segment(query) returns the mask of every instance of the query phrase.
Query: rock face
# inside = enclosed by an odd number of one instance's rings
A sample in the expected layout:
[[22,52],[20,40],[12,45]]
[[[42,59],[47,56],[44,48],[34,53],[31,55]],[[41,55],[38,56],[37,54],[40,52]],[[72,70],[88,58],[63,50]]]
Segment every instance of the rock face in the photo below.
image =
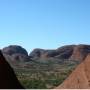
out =
[[17,53],[20,54],[28,55],[27,51],[23,48],[21,46],[15,45],[10,45],[10,46],[3,48],[3,50],[2,51],[6,54],[10,55],[17,54]]
[[10,59],[10,60],[15,61],[20,61],[24,62],[25,61],[26,62],[30,60],[28,56],[28,54],[26,50],[20,46],[15,45],[11,45],[11,46],[6,47],[2,49],[2,51],[5,57],[8,57],[9,55]]
[[90,53],[90,45],[84,45],[80,44],[82,45],[69,45],[61,47],[55,50],[49,50],[39,49],[35,49],[31,52],[29,56],[33,58],[49,58],[47,57],[55,58],[64,59],[77,60],[81,61],[85,59],[88,53]]
[[73,49],[75,45],[66,45],[68,46],[64,46],[59,48],[55,50],[49,50],[39,49],[35,49],[31,52],[29,56],[34,58],[38,57],[36,58],[46,58],[51,57],[55,58],[66,59],[70,58],[71,54],[72,56]]
[[22,62],[26,62],[30,61],[29,57],[23,54],[13,54],[12,57],[13,61],[16,60],[14,61]]
[[3,56],[0,50],[0,89],[23,89],[23,88],[16,77],[16,75],[15,75],[13,70],[7,62]]
[[57,89],[90,89],[90,54],[86,57],[85,61],[82,62],[72,73],[61,85],[56,88]]
[[32,58],[40,58],[42,54],[43,54],[47,51],[46,50],[37,48],[38,49],[35,49],[31,52],[29,56]]
[[89,52],[90,54],[90,45],[77,45],[76,48],[75,46],[72,54],[71,59],[78,60],[84,60],[88,54]]
[[56,50],[58,53],[58,55],[56,57],[63,59],[69,59],[71,57],[74,50],[74,47],[76,47],[76,45],[65,45],[67,46],[63,46],[59,48]]
[[89,52],[90,54],[90,45],[85,45],[82,44],[78,45],[69,45],[63,46],[59,48],[52,50],[39,49],[39,48],[33,50],[29,55],[29,57],[27,51],[23,48],[21,46],[13,45],[7,47],[2,49],[2,51],[5,57],[8,57],[9,56],[12,61],[29,62],[27,61],[30,61],[32,59],[38,59],[42,58],[40,59],[51,58],[56,58],[60,59],[64,60],[62,59],[70,60],[83,61],[86,57],[88,54]]

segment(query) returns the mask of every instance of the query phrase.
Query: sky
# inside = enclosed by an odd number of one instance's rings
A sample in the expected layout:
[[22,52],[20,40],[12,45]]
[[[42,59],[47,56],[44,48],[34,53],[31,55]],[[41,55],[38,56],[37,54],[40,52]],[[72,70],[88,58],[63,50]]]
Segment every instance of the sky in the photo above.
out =
[[12,45],[19,45],[23,47],[29,52],[35,48],[51,49],[55,49],[59,47],[64,45],[77,44],[90,44],[89,35],[90,37],[90,0],[0,0],[0,48],[7,47],[5,46]]

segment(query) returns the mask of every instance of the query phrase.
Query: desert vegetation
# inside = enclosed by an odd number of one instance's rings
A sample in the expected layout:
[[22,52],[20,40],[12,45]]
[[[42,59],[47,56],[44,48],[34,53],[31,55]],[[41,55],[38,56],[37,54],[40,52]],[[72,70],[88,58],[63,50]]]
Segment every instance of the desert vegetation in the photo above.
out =
[[[14,69],[16,73],[18,79],[25,88],[30,89],[49,89],[54,88],[61,84],[69,75],[72,71],[77,65],[77,62],[73,61],[75,62],[72,62],[66,61],[61,64],[59,63],[51,62],[50,64],[50,61],[46,63],[47,62],[43,62],[42,64],[41,60],[39,61],[38,59],[37,62],[32,62],[32,66],[31,68],[31,63],[27,63],[29,64],[25,63],[27,64],[26,67],[22,68],[20,68],[20,67],[16,69],[16,68]],[[27,66],[28,64],[28,68]]]

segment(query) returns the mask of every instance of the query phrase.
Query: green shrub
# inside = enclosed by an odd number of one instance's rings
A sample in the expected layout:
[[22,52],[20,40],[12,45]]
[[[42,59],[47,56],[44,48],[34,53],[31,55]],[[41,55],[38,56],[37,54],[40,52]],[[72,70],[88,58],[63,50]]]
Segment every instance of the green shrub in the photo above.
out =
[[41,80],[31,79],[33,80],[23,80],[21,81],[24,86],[26,87],[24,88],[33,89],[46,89],[45,83]]

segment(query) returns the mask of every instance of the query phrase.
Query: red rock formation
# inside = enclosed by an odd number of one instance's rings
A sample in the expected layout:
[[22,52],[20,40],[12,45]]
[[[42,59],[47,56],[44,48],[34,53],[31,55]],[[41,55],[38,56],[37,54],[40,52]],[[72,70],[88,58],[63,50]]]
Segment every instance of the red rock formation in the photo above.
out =
[[54,50],[50,50],[40,49],[39,48],[35,49],[31,52],[29,56],[28,55],[27,51],[23,48],[20,46],[15,45],[11,45],[2,49],[2,51],[5,57],[9,56],[8,55],[12,58],[10,60],[18,61],[22,62],[26,62],[31,60],[32,59],[36,59],[43,58],[41,59],[45,58],[43,59],[48,58],[56,58],[64,60],[63,59],[69,60],[82,61],[86,58],[86,57],[89,52],[90,54],[90,45],[87,45],[81,44],[79,45],[69,45],[63,46]]
[[82,44],[78,45],[69,45],[63,46],[59,48],[54,50],[50,50],[38,49],[33,50],[30,54],[31,57],[34,58],[50,58],[48,57],[54,58],[58,58],[63,60],[64,59],[68,59],[72,60],[83,61],[86,57],[88,54],[89,52],[90,54],[90,45],[85,45]]
[[85,59],[88,53],[90,53],[90,45],[84,45],[80,44],[82,45],[78,45],[74,47],[72,55],[70,58],[72,60],[80,60],[81,61]]
[[29,56],[28,58],[28,53],[23,47],[16,45],[10,45],[10,46],[3,48],[2,51],[3,54],[6,58],[6,60],[9,55],[10,59],[9,58],[10,61],[21,62],[26,62],[30,61]]
[[16,75],[15,75],[13,70],[7,62],[3,56],[0,50],[0,89],[23,89],[23,88],[16,77]]
[[61,85],[56,88],[59,89],[90,89],[90,54],[86,57],[85,61],[82,62],[72,73]]

